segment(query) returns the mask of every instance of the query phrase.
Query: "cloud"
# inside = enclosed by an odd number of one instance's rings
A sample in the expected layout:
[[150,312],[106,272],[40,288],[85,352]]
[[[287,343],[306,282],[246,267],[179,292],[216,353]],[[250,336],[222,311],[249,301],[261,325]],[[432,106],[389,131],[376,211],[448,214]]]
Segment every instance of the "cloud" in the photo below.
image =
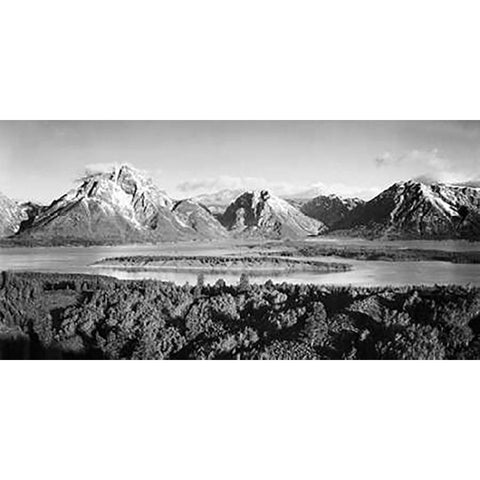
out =
[[379,167],[389,165],[395,162],[395,158],[393,156],[390,152],[385,152],[380,155],[374,159],[375,164]]
[[157,169],[152,172],[135,167],[134,165],[128,162],[101,162],[99,163],[93,163],[85,165],[84,169],[81,175],[80,174],[80,179],[94,175],[109,173],[116,169],[120,168],[122,166],[128,166],[133,170],[145,176],[145,177],[153,179],[155,181],[159,181],[161,178],[163,173],[161,169]]
[[395,155],[390,152],[384,152],[373,160],[378,167],[383,167],[399,165],[421,165],[433,168],[444,167],[449,164],[449,161],[441,156],[438,149],[435,148],[430,150],[418,150],[416,149],[405,152],[399,155]]
[[[120,163],[112,162],[106,162],[104,163],[95,163],[87,164],[84,168],[85,173],[90,175],[106,173],[111,172],[114,168],[118,168],[121,164]],[[133,168],[131,164],[129,166]]]
[[399,155],[395,155],[390,152],[385,152],[374,159],[375,165],[379,168],[388,168],[400,170],[401,180],[406,180],[411,179],[425,183],[453,183],[455,184],[472,181],[473,172],[459,170],[450,159],[442,155],[438,149],[434,148],[430,150],[420,150],[416,149],[405,152]]
[[201,193],[207,193],[226,189],[230,190],[247,189],[255,189],[262,185],[262,182],[265,183],[265,179],[254,177],[244,177],[222,176],[217,177],[199,178],[186,180],[177,185],[177,189],[181,192],[194,194]]
[[478,177],[474,179],[461,182],[457,182],[457,185],[462,186],[471,187],[480,188],[480,177]]
[[453,184],[454,185],[463,186],[478,187],[480,184],[480,178],[474,179],[467,179],[464,175],[460,174],[456,174],[449,172],[439,172],[435,173],[429,174],[424,174],[418,175],[412,178],[412,180],[418,182],[423,183],[429,185],[437,183]]
[[356,197],[369,200],[379,194],[383,189],[382,187],[378,186],[369,187],[365,188],[346,184],[342,183],[335,183],[325,186],[326,193],[331,193],[336,194],[340,196],[347,197]]
[[261,177],[248,177],[221,176],[199,179],[193,179],[182,182],[177,185],[177,190],[186,196],[193,196],[206,193],[212,193],[224,190],[250,190],[267,189],[278,196],[296,198],[311,198],[323,194],[327,195],[334,193],[343,196],[357,196],[363,198],[371,198],[381,191],[380,187],[366,188],[361,188],[354,186],[341,183],[336,183],[328,185],[321,182],[317,182],[309,185],[301,185],[288,182],[273,182]]
[[214,177],[199,179],[193,179],[182,182],[177,185],[177,190],[185,194],[194,195],[204,193],[210,193],[225,190],[250,190],[267,189],[278,195],[287,195],[299,189],[297,187],[287,182],[273,182],[261,177],[247,177],[225,176]]

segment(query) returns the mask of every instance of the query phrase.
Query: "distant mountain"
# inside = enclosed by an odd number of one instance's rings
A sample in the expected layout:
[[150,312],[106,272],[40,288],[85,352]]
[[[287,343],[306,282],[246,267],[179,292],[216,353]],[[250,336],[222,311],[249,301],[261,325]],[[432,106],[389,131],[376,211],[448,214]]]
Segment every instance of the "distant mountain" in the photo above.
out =
[[322,234],[332,230],[334,234],[361,236],[370,238],[467,239],[480,240],[480,187],[461,185],[431,184],[414,181],[396,183],[368,202],[331,195],[320,195],[308,201],[297,199],[286,201],[265,190],[242,192],[228,190],[175,202],[143,173],[127,165],[122,165],[107,172],[87,175],[79,181],[79,185],[48,206],[31,203],[18,204],[0,193],[0,236],[10,238],[4,241],[30,245],[99,244],[112,244],[212,239],[233,237],[291,238]]
[[346,231],[343,233],[374,237],[397,238],[440,239],[454,238],[480,239],[480,188],[439,184],[428,185],[420,182],[409,181],[396,183],[373,199],[353,209],[336,227]]
[[192,228],[180,220],[172,213],[173,201],[148,178],[136,169],[123,165],[108,172],[88,175],[82,179],[79,187],[72,190],[41,211],[17,236],[19,241],[50,244],[81,243],[119,243],[153,241],[170,241],[195,238],[197,234]]
[[298,237],[318,234],[327,231],[326,226],[322,223],[305,215],[286,201],[271,194],[266,190],[245,192],[229,205],[221,219],[226,228],[241,236],[259,235],[270,238],[291,237]]
[[318,186],[311,186],[302,190],[300,190],[293,194],[283,197],[288,201],[293,204],[303,204],[312,199],[319,196],[326,196],[330,194],[325,187],[320,185]]
[[331,195],[320,195],[300,205],[300,210],[306,215],[322,222],[330,228],[334,228],[337,223],[341,221],[355,208],[365,203],[363,200],[356,198],[343,198],[332,193]]
[[221,223],[218,221],[208,208],[192,200],[187,199],[177,202],[173,209],[173,213],[186,225],[205,238],[214,239],[228,236],[228,233]]
[[220,191],[209,194],[203,194],[192,197],[191,201],[192,200],[207,207],[213,215],[220,215],[224,213],[226,209],[237,197],[244,192],[241,190],[233,190],[225,189]]
[[0,194],[0,237],[4,237],[12,235],[18,231],[22,222],[28,218],[26,213],[22,207],[18,203],[1,193]]

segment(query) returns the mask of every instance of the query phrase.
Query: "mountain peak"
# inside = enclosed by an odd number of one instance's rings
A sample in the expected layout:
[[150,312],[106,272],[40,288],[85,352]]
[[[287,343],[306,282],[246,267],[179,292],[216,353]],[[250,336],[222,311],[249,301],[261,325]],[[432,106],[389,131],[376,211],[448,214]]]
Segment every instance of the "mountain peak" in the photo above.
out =
[[215,217],[208,208],[192,199],[185,199],[176,203],[173,208],[173,212],[183,223],[197,232],[204,238],[214,239],[219,238],[223,238],[227,236],[227,232],[223,226]]
[[337,228],[347,230],[371,237],[408,238],[427,238],[431,239],[454,238],[477,238],[480,233],[480,192],[474,188],[462,187],[438,183],[429,184],[415,180],[411,180],[403,182],[398,182],[393,185],[368,202],[354,209]]
[[243,234],[259,234],[263,236],[272,237],[290,236],[294,237],[312,235],[316,235],[326,230],[325,224],[305,215],[285,200],[273,195],[265,189],[247,191],[236,198],[228,207],[222,217],[222,223],[230,230]]
[[54,202],[40,213],[36,219],[20,234],[24,236],[64,243],[74,239],[91,243],[119,243],[145,241],[186,239],[196,236],[195,231],[172,213],[173,202],[164,191],[157,187],[147,175],[129,165],[124,164],[105,171],[88,174],[81,180],[81,184]]
[[320,195],[302,204],[300,209],[303,213],[324,223],[330,228],[334,228],[337,223],[342,221],[351,211],[361,204],[366,203],[362,200],[357,198],[347,198],[332,194]]
[[251,199],[252,201],[257,202],[266,202],[271,199],[274,198],[278,198],[271,194],[268,190],[264,189],[256,189],[254,190],[249,190],[242,193],[238,198],[242,197]]

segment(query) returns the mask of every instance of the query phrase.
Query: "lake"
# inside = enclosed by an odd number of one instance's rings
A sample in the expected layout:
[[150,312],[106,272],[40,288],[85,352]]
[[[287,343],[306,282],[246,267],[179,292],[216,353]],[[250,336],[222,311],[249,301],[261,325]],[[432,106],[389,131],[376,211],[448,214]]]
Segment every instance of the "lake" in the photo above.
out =
[[[167,271],[128,271],[115,268],[90,266],[95,262],[106,257],[138,255],[181,254],[195,255],[236,254],[249,254],[262,251],[248,244],[233,245],[225,243],[183,244],[175,244],[150,245],[89,247],[30,247],[0,248],[0,270],[96,274],[111,276],[121,279],[154,279],[179,283],[196,283],[198,271],[175,270]],[[437,284],[469,284],[480,285],[480,264],[457,264],[430,261],[412,262],[362,261],[329,257],[324,261],[342,261],[353,265],[352,271],[331,273],[297,272],[274,275],[250,275],[251,282],[265,283],[269,278],[275,282],[308,283],[342,285],[383,286],[388,285],[396,286],[416,284],[432,285]],[[400,248],[420,248],[454,250],[480,250],[480,243],[452,242],[388,242],[388,245]],[[217,273],[205,272],[206,283],[213,283],[221,277],[228,283],[238,283],[240,273]],[[353,242],[342,239],[336,243],[353,244]],[[365,240],[359,243],[365,246]],[[370,244],[378,246],[378,242]]]

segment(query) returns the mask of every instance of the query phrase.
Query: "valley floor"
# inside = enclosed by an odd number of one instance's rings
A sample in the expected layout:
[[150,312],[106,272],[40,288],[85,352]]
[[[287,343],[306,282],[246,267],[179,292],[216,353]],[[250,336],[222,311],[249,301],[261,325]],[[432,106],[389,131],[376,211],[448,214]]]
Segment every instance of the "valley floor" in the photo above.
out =
[[214,285],[181,286],[159,281],[122,281],[111,278],[89,275],[24,273],[2,272],[0,278],[0,358],[133,359],[480,359],[480,288],[455,286],[390,288],[334,287],[267,282],[262,285],[245,282],[230,287],[220,280]]

